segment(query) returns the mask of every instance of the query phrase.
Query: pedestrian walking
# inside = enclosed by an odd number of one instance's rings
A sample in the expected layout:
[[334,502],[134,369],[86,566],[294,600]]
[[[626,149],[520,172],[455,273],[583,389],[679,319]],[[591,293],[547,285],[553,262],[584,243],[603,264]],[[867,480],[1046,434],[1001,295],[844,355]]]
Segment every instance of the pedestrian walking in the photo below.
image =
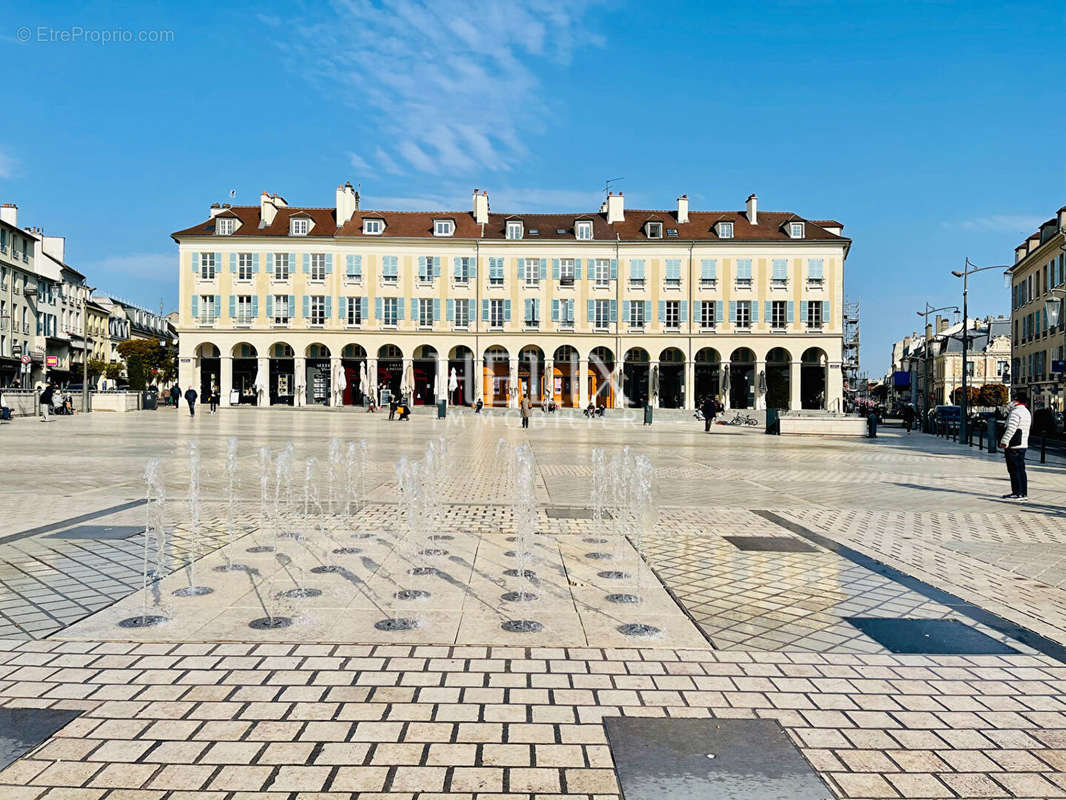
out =
[[181,389],[176,382],[170,389],[170,394],[171,400],[176,409],[180,410]]
[[915,421],[915,410],[913,406],[907,403],[903,408],[902,415],[905,428],[908,434],[911,432]]
[[713,398],[710,395],[706,396],[702,405],[702,412],[704,416],[705,428],[705,432],[709,432],[715,413],[715,406]]
[[50,421],[50,417],[52,410],[53,398],[56,390],[53,385],[49,380],[45,385],[41,393],[39,402],[42,418],[42,422],[46,422]]
[[212,382],[210,389],[209,399],[210,411],[211,414],[216,413],[220,398],[218,386]]
[[1011,486],[1011,493],[1002,497],[1005,499],[1020,500],[1024,501],[1028,499],[1025,459],[1032,417],[1027,405],[1027,397],[1024,390],[1015,390],[1004,432],[999,444],[1003,448]]
[[184,394],[184,396],[188,404],[190,416],[195,416],[195,405],[199,394],[190,386]]
[[389,420],[395,420],[398,406],[398,401],[394,398],[390,398],[389,407]]
[[522,428],[528,428],[532,409],[532,404],[529,395],[525,395],[520,402],[520,411],[522,423]]

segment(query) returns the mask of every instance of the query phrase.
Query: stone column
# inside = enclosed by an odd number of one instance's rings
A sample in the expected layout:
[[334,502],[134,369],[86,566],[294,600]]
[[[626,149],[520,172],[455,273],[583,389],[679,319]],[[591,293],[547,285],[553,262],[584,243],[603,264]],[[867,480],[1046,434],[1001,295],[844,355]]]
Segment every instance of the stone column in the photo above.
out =
[[341,365],[341,358],[333,356],[330,360],[330,406],[343,406],[343,393],[338,393],[335,384],[336,376]]
[[753,376],[754,401],[756,410],[765,410],[767,407],[766,396],[766,392],[762,391],[760,378],[761,376],[763,382],[768,380],[765,375],[766,369],[766,361],[758,360],[755,364],[755,368]]
[[261,396],[257,394],[257,402],[264,406],[268,406],[271,404],[270,395],[270,358],[262,357],[257,358],[257,368],[264,386],[266,387]]
[[578,374],[579,406],[582,410],[587,407],[589,402],[588,379],[588,362],[585,358],[577,360]]
[[294,407],[303,407],[306,403],[306,358],[303,356],[294,356],[294,363],[293,388],[294,396],[293,403]]
[[826,409],[833,410],[839,412],[843,410],[843,376],[840,362],[829,362],[827,368],[826,393]]
[[440,358],[437,363],[437,380],[436,384],[439,389],[439,393],[434,398],[435,402],[442,400],[446,400],[450,406],[452,397],[449,388],[449,363],[447,358]]
[[508,389],[507,408],[518,408],[519,397],[518,388],[518,360],[516,356],[509,359],[509,374]]
[[656,366],[656,362],[652,362],[648,362],[646,395],[647,395],[646,405],[654,408],[657,402],[656,398],[652,396],[653,384],[654,384],[653,373]]
[[801,362],[793,360],[790,364],[789,382],[790,392],[790,410],[795,411],[801,410],[802,404],[801,386],[802,366]]
[[544,402],[546,403],[551,400],[556,400],[554,392],[554,366],[552,358],[546,358],[544,364]]
[[695,411],[694,384],[694,362],[686,360],[684,368],[684,390],[683,409],[690,411]]
[[[224,354],[220,359],[219,392],[220,390],[220,405],[226,407],[230,405],[230,395],[233,385],[233,372],[232,357]],[[200,392],[200,387],[196,386],[196,391]]]

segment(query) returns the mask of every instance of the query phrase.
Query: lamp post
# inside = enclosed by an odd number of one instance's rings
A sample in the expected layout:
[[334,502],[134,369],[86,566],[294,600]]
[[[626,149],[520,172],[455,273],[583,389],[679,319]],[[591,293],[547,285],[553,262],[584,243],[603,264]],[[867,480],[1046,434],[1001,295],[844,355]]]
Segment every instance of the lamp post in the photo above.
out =
[[[1049,326],[1053,327],[1059,324],[1063,337],[1063,358],[1058,360],[1064,362],[1059,366],[1063,368],[1058,371],[1060,380],[1063,384],[1063,408],[1066,409],[1066,314],[1063,309],[1066,305],[1066,289],[1060,288],[1048,289],[1048,296],[1044,304]],[[1054,359],[1051,367],[1054,368]]]
[[968,386],[967,377],[967,364],[969,335],[968,330],[968,278],[970,274],[995,269],[1002,271],[1010,268],[1004,265],[996,265],[980,267],[973,264],[967,257],[962,271],[953,270],[951,274],[963,280],[962,366],[960,412],[959,442],[967,441]]
[[[929,349],[932,338],[928,337],[924,341],[923,354],[923,372],[925,377],[924,386],[925,401],[922,411],[922,430],[929,433],[929,409],[931,405],[931,377],[929,371]],[[916,312],[918,316],[924,317],[923,336],[928,330],[928,316],[933,313],[950,310],[958,314],[959,308],[955,306],[948,306],[936,308],[931,307],[927,300],[925,310]]]

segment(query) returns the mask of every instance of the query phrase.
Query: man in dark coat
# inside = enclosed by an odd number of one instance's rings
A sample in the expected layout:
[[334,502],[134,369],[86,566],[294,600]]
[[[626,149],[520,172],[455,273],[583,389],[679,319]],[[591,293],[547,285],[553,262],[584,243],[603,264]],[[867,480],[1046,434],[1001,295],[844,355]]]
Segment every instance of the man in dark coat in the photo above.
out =
[[42,421],[45,422],[49,421],[51,412],[55,386],[49,381],[45,386],[40,396],[40,410],[43,418]]
[[715,415],[715,403],[712,397],[709,395],[705,397],[702,406],[702,413],[704,417],[705,427],[705,432],[709,432]]
[[177,384],[174,384],[171,388],[170,393],[171,399],[176,409],[180,409],[181,390]]
[[195,404],[199,394],[190,386],[186,391],[184,395],[189,407],[190,416],[195,416]]

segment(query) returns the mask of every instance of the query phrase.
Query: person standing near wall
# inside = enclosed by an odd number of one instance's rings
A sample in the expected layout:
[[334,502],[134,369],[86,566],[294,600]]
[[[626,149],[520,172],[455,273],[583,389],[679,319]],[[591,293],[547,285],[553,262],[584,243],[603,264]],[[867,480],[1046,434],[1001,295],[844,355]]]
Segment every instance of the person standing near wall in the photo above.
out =
[[1027,405],[1027,397],[1024,390],[1016,390],[1000,445],[1003,449],[1011,485],[1011,493],[1002,497],[1006,499],[1019,500],[1023,501],[1028,499],[1025,457],[1032,417]]

